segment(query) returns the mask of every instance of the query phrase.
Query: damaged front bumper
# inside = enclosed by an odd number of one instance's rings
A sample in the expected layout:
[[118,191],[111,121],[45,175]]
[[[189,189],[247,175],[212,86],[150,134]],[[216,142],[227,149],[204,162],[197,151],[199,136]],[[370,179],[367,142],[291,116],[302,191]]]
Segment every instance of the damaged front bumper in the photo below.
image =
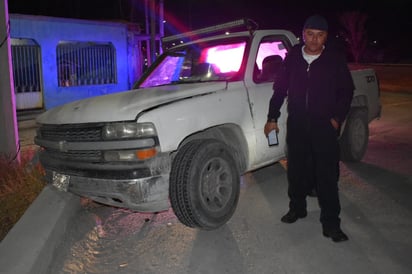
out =
[[111,163],[99,164],[65,161],[53,157],[50,153],[44,151],[40,153],[40,160],[46,171],[46,178],[47,182],[53,185],[58,189],[62,191],[67,191],[93,200],[108,205],[117,207],[128,208],[135,211],[144,212],[156,212],[166,210],[170,207],[169,196],[169,185],[170,157],[166,154],[159,155],[151,159],[134,164],[109,164]]
[[168,196],[169,175],[160,175],[143,178],[133,179],[113,179],[93,178],[62,174],[55,171],[46,171],[46,176],[48,181],[60,190],[70,192],[85,197],[87,197],[97,202],[113,206],[127,208],[141,212],[154,212],[166,210],[170,207]]

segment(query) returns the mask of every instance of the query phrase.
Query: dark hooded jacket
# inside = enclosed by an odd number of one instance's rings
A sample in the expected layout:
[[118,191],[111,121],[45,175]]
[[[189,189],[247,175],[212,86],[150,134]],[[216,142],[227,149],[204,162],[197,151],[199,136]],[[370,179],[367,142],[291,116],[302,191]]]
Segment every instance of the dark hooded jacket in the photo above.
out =
[[354,90],[354,84],[343,53],[327,45],[320,56],[309,65],[302,56],[302,45],[300,44],[290,50],[284,62],[284,69],[273,87],[274,93],[270,101],[268,120],[277,120],[280,115],[280,108],[286,96],[288,97],[288,123],[292,121],[308,121],[315,125],[317,121],[329,121],[332,117],[341,124],[344,120],[349,110]]

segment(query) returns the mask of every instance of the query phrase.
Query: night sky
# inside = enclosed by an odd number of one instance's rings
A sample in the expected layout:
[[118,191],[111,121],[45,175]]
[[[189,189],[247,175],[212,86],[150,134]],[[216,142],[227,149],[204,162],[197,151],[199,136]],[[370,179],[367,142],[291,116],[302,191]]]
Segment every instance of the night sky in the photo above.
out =
[[[338,18],[342,13],[350,11],[360,11],[368,15],[366,25],[368,41],[377,41],[377,46],[399,52],[402,58],[412,62],[412,56],[409,51],[408,41],[412,32],[412,17],[406,5],[409,0],[356,0],[342,0],[338,1],[324,0],[299,1],[295,0],[272,1],[266,0],[243,1],[235,0],[164,0],[164,11],[167,24],[165,28],[166,34],[170,34],[174,32],[194,29],[241,18],[251,18],[259,23],[260,28],[282,28],[289,29],[299,36],[304,20],[310,15],[316,13],[322,14],[328,19],[330,26],[330,33],[337,34],[342,28],[339,23]],[[17,13],[74,18],[106,20],[126,20],[144,24],[143,0],[74,0],[70,1],[52,0],[8,0],[9,13]]]

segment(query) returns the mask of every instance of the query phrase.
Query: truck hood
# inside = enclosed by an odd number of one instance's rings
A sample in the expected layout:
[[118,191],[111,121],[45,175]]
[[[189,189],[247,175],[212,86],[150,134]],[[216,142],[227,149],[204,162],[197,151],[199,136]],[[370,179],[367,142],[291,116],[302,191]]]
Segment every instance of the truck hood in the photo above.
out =
[[84,99],[53,108],[45,112],[37,117],[36,122],[42,124],[70,124],[103,122],[126,121],[135,120],[138,114],[143,111],[163,104],[167,104],[175,101],[221,90],[226,89],[226,82],[208,82],[203,83],[171,85],[140,89]]

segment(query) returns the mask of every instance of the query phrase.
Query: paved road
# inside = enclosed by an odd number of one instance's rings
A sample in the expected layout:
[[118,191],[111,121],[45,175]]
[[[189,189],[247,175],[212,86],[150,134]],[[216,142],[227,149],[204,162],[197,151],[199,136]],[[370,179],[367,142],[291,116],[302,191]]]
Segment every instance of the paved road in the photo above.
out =
[[178,222],[172,211],[155,214],[143,214],[102,206],[83,199],[83,207],[69,227],[49,269],[50,273],[260,273],[412,273],[412,201],[410,197],[412,193],[412,95],[383,93],[382,98],[384,106],[382,119],[371,123],[369,149],[363,161],[355,164],[341,164],[340,184],[342,211],[342,227],[351,239],[347,242],[336,244],[321,235],[321,227],[319,221],[319,210],[316,199],[308,198],[308,217],[293,224],[280,223],[280,218],[287,209],[286,185],[286,172],[279,163],[243,176],[240,200],[234,216],[225,226],[213,231],[201,231],[188,228]]

